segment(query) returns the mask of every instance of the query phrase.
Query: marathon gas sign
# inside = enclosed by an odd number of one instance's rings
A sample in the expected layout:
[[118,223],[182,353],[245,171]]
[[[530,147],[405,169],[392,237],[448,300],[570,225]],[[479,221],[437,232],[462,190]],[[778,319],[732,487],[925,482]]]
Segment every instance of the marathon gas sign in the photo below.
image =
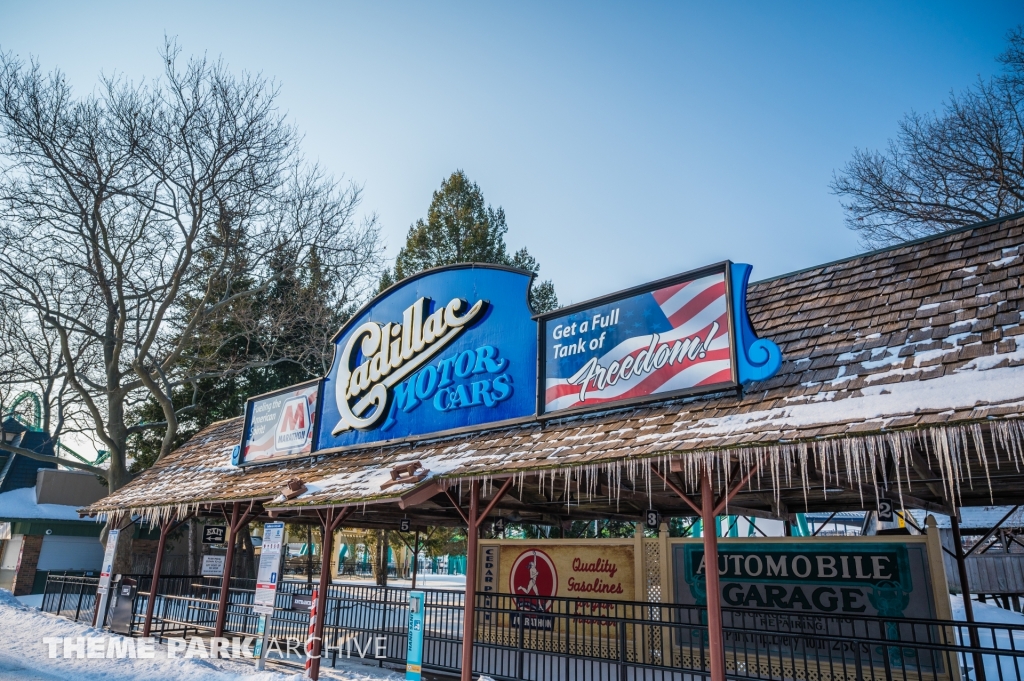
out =
[[314,450],[315,422],[319,392],[319,381],[314,381],[251,399],[247,402],[246,409],[243,441],[237,463],[251,463],[274,459],[308,455]]

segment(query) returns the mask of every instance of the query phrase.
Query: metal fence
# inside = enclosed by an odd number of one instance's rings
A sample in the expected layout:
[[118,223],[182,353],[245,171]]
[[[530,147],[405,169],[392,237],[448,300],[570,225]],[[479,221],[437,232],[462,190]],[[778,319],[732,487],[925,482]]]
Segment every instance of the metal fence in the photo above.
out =
[[[1024,680],[1024,626],[883,617],[871,617],[725,608],[723,612],[727,672],[730,679],[845,681],[975,681],[983,665],[989,681]],[[674,604],[478,594],[473,671],[499,680],[616,681],[686,681],[708,678],[706,609]],[[367,657],[399,665],[405,663],[408,589],[367,585],[331,584],[325,611],[325,663],[334,666],[340,657]],[[213,629],[220,590],[219,577],[162,577],[154,611],[153,634],[160,637],[208,635]],[[464,593],[456,591],[426,589],[423,669],[454,674],[460,670]],[[312,591],[305,581],[285,581],[279,584],[275,613],[269,621],[270,637],[279,650],[298,649],[307,636],[308,612],[292,609],[294,596]],[[77,619],[91,618],[96,578],[50,575],[42,609]],[[258,617],[252,613],[253,580],[231,579],[226,635],[256,636]],[[151,578],[137,575],[140,590],[134,605],[133,632],[141,632]]]
[[[951,623],[947,621],[827,615],[745,609],[722,609],[727,674],[730,679],[786,681],[796,679],[827,681],[882,680],[952,681],[978,679],[976,668],[985,665],[988,680],[1021,679],[1024,674],[1024,625]],[[637,602],[588,601],[576,599],[479,595],[474,670],[497,679],[626,680],[677,681],[705,678],[709,675],[706,609],[692,606]]]
[[[341,657],[363,657],[404,665],[407,643],[408,589],[357,585],[332,584],[329,588],[325,613],[325,657],[333,667]],[[212,633],[214,628],[221,579],[208,577],[161,577],[151,628],[152,635],[163,638]],[[463,593],[449,590],[431,590],[427,592],[427,630],[425,647],[433,669],[440,671],[457,671],[461,652]],[[274,613],[269,622],[270,647],[280,650],[299,648],[308,635],[309,616],[307,611],[292,609],[294,596],[312,594],[306,581],[279,582]],[[252,612],[255,581],[232,578],[225,629],[226,636],[256,636],[259,616]],[[133,631],[141,633],[151,579],[142,578],[134,608]]]
[[99,577],[87,576],[82,573],[66,572],[50,572],[47,577],[40,609],[55,614],[80,622],[92,623],[94,614]]

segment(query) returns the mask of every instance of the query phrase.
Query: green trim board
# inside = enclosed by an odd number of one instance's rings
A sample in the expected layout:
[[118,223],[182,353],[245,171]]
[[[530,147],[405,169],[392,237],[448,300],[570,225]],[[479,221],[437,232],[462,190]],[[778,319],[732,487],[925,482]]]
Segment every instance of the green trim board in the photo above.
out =
[[42,519],[11,519],[11,534],[36,535],[45,535],[49,529],[51,534],[61,536],[99,536],[103,528],[103,523],[88,523],[72,521],[53,521]]

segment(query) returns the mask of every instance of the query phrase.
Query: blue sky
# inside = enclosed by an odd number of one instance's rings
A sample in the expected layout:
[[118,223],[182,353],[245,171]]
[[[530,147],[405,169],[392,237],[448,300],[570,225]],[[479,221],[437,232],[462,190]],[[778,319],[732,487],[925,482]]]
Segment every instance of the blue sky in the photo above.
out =
[[453,3],[195,3],[1,2],[0,48],[38,57],[46,68],[61,67],[81,92],[92,88],[99,72],[121,71],[134,78],[160,74],[158,52],[164,33],[177,37],[185,52],[221,55],[233,68],[264,72],[282,84],[281,103],[304,133],[306,154],[365,186],[363,210],[377,213],[393,258],[411,222],[425,214],[433,190],[457,167],[480,185],[490,203],[506,208],[512,248],[526,245],[542,264],[542,277],[553,279],[562,302],[577,301],[724,259],[752,263],[755,280],[850,255],[862,250],[844,224],[839,200],[827,189],[833,172],[847,161],[855,147],[879,148],[893,135],[904,112],[936,110],[949,92],[995,72],[1007,29],[1024,22],[1024,5],[1018,2],[960,3]]

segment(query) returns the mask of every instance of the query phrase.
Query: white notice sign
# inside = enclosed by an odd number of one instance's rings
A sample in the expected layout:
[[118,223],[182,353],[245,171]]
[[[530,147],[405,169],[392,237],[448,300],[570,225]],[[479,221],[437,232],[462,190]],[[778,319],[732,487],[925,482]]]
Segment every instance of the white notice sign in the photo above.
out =
[[116,551],[117,542],[120,530],[113,529],[108,532],[108,538],[102,562],[98,590],[101,594],[106,592],[109,587],[111,579],[112,565]]
[[283,545],[284,523],[266,523],[264,527],[261,549],[261,554],[253,604],[253,611],[258,614],[265,615],[273,615],[280,569],[280,559]]
[[201,576],[215,576],[219,577],[223,575],[225,562],[225,556],[221,555],[204,555],[202,561]]

